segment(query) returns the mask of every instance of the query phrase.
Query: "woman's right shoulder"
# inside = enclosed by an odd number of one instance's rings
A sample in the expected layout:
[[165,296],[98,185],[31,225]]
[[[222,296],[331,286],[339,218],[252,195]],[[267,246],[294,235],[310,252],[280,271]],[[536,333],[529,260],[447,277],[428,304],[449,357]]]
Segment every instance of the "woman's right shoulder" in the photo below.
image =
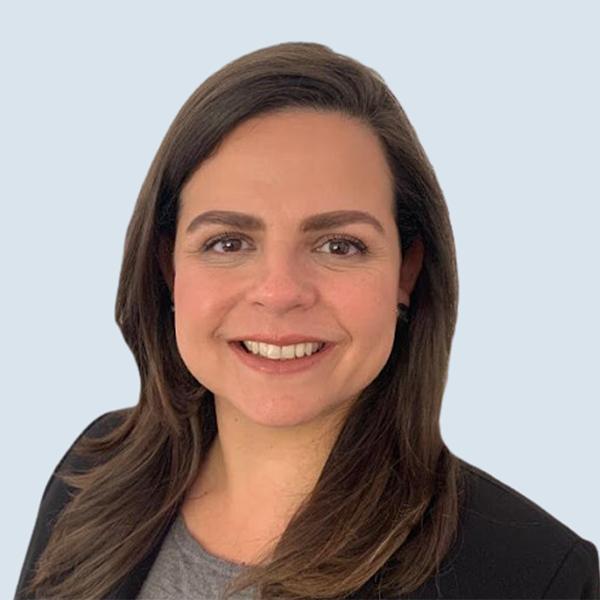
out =
[[29,581],[32,576],[37,562],[50,537],[52,529],[60,513],[71,499],[72,495],[70,488],[61,478],[59,472],[80,472],[94,466],[94,461],[78,455],[76,445],[84,437],[98,438],[107,435],[122,423],[134,409],[127,408],[104,413],[89,423],[71,444],[54,470],[47,483],[41,499],[36,519],[18,583],[15,598],[25,598],[24,591],[25,583]]
[[123,422],[133,411],[133,407],[132,407],[106,412],[95,419],[84,429],[75,441],[73,445],[81,438],[85,436],[96,437],[102,437],[109,433]]
[[69,471],[86,469],[90,467],[89,461],[83,457],[79,456],[76,452],[77,444],[85,437],[98,438],[103,437],[122,424],[135,408],[129,407],[104,413],[96,418],[86,426],[71,444],[65,452],[55,469],[46,486],[42,495],[42,503],[53,483],[57,483],[57,473],[67,470]]

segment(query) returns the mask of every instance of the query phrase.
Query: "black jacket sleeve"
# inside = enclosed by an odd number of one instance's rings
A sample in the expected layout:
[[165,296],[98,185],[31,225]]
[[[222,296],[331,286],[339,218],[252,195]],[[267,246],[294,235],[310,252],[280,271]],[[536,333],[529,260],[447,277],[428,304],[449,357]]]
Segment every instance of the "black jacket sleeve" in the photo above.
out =
[[547,599],[562,599],[566,598],[587,599],[600,599],[599,562],[598,552],[595,545],[584,539],[578,539],[570,549],[550,583],[543,597]]
[[52,528],[57,519],[60,512],[70,499],[69,489],[63,481],[56,477],[56,473],[72,461],[72,450],[76,443],[85,435],[89,434],[95,437],[103,432],[109,416],[114,415],[116,411],[103,414],[86,427],[69,448],[58,464],[45,487],[29,544],[21,571],[15,594],[15,600],[22,600],[28,597],[24,593],[24,589],[31,580],[38,560],[49,539]]

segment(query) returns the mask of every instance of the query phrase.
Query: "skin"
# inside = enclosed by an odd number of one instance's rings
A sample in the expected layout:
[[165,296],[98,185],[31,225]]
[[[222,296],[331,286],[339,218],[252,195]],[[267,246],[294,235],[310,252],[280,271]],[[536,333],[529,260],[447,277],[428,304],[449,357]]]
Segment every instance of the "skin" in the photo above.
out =
[[[231,560],[250,562],[266,538],[277,539],[301,501],[314,487],[352,401],[378,375],[390,355],[395,333],[397,303],[407,304],[422,264],[423,248],[420,241],[402,258],[393,213],[393,191],[391,177],[378,137],[365,125],[344,115],[297,110],[289,113],[263,116],[244,122],[226,137],[217,153],[199,167],[182,190],[175,245],[171,255],[161,246],[164,273],[173,295],[177,345],[183,361],[195,378],[214,393],[219,433],[183,507],[186,523],[209,550]],[[247,368],[226,342],[252,332],[276,336],[300,331],[338,344],[328,358],[306,372],[290,375],[267,375]],[[215,236],[233,228],[212,224],[186,234],[189,223],[200,213],[214,209],[251,213],[266,220],[266,232],[241,231],[202,254],[201,247]],[[325,231],[301,233],[298,225],[305,216],[335,210],[359,210],[369,212],[383,224],[383,235],[366,223],[355,223]],[[350,243],[338,245],[327,238],[339,233],[353,235],[369,247],[369,254],[363,255]]]

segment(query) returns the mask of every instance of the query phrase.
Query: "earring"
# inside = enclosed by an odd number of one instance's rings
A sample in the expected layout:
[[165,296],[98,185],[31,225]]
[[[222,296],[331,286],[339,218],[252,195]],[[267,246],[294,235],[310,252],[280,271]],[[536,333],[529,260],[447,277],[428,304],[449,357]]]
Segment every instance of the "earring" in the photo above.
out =
[[175,310],[174,304],[171,304],[171,311],[174,312]]
[[401,322],[405,323],[409,321],[409,317],[408,313],[409,309],[409,306],[403,303],[401,303],[397,305],[397,317]]

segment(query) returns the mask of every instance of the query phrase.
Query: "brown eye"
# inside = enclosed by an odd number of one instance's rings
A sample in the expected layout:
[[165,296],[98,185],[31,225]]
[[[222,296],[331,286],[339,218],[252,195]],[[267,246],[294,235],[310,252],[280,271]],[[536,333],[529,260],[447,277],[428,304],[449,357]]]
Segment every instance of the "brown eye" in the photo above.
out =
[[[338,256],[348,256],[363,255],[368,252],[366,245],[359,240],[350,236],[342,236],[338,235],[327,239],[321,247],[325,246],[330,243],[330,249],[341,248],[342,252],[331,251],[331,254]],[[343,250],[349,247],[354,247],[356,251],[355,253],[344,253]]]
[[223,249],[229,249],[224,252],[216,252],[219,254],[236,253],[236,249],[238,249],[241,242],[245,241],[244,239],[235,234],[228,232],[220,235],[208,241],[202,248],[202,252],[206,252],[211,251],[218,243],[223,243]]

